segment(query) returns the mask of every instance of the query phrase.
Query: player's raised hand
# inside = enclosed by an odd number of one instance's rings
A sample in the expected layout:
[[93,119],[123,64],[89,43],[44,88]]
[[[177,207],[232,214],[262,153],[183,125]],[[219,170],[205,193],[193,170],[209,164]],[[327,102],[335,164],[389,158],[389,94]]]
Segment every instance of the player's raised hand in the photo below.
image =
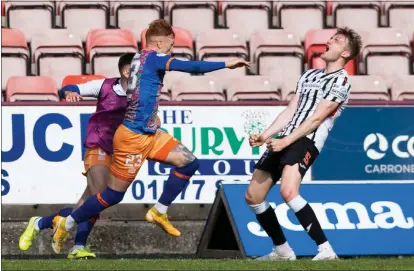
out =
[[250,62],[248,62],[243,59],[236,59],[234,60],[226,61],[226,68],[233,69],[239,68],[242,67],[246,67],[250,68]]
[[65,100],[68,102],[77,102],[83,100],[82,96],[75,92],[66,92],[65,95]]
[[249,137],[249,143],[251,147],[258,147],[264,144],[265,142],[265,140],[261,135],[257,134],[251,134]]

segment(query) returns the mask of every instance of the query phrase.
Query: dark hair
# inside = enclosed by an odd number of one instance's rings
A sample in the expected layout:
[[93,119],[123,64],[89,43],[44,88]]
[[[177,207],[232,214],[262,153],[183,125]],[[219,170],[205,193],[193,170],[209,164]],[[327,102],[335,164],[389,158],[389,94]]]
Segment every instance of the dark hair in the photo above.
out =
[[343,27],[345,28],[338,28],[336,33],[334,34],[337,35],[342,35],[346,37],[350,50],[350,54],[351,54],[349,58],[345,59],[347,63],[349,61],[355,57],[360,53],[362,47],[362,43],[361,36],[353,30],[347,27]]
[[161,36],[168,36],[173,35],[174,39],[175,38],[175,34],[171,26],[168,22],[163,19],[159,19],[152,21],[147,30],[145,36],[147,42],[151,40],[152,37]]
[[125,65],[130,65],[132,61],[132,60],[136,53],[126,53],[122,55],[121,55],[119,59],[118,66],[120,73],[122,69]]

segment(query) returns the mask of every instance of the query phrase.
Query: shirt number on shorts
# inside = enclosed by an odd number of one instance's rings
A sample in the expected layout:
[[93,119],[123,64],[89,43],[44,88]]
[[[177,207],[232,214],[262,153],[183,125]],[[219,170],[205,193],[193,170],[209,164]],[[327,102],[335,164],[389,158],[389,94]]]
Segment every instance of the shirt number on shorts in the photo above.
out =
[[137,169],[141,166],[142,162],[142,154],[128,154],[126,157],[125,165],[131,168]]
[[308,152],[307,152],[303,160],[306,166],[307,165],[309,164],[309,159],[311,158],[311,154]]

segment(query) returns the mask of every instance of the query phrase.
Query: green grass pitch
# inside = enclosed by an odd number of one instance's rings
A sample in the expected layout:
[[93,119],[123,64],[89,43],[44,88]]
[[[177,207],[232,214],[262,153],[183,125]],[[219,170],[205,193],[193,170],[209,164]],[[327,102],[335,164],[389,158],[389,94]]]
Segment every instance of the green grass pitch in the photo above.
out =
[[414,270],[414,257],[400,258],[365,258],[318,262],[313,262],[309,260],[299,260],[292,262],[259,262],[251,260],[211,260],[189,259],[110,259],[84,260],[65,260],[61,259],[55,260],[2,260],[2,270]]

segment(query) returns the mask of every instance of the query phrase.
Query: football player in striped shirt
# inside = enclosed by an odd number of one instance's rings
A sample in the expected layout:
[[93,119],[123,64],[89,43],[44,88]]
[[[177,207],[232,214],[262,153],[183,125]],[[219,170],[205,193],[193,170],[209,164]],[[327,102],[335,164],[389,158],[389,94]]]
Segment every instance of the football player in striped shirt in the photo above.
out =
[[[345,64],[359,54],[362,46],[360,36],[353,30],[346,28],[341,28],[326,42],[326,51],[320,56],[326,63],[325,69],[310,69],[303,73],[298,82],[296,92],[289,104],[285,109],[261,135],[251,135],[249,141],[252,147],[260,146],[266,143],[268,148],[256,165],[251,182],[245,194],[246,201],[256,215],[258,221],[273,242],[275,247],[269,254],[257,259],[262,260],[295,260],[296,256],[286,239],[274,211],[265,200],[267,194],[273,185],[281,179],[280,192],[283,199],[295,214],[302,226],[317,245],[319,253],[313,259],[320,260],[337,259],[336,254],[327,239],[314,212],[305,199],[300,196],[299,189],[303,177],[308,169],[316,159],[335,121],[344,109],[349,97],[350,85],[347,72],[344,68]],[[279,138],[272,138],[278,133]]]

